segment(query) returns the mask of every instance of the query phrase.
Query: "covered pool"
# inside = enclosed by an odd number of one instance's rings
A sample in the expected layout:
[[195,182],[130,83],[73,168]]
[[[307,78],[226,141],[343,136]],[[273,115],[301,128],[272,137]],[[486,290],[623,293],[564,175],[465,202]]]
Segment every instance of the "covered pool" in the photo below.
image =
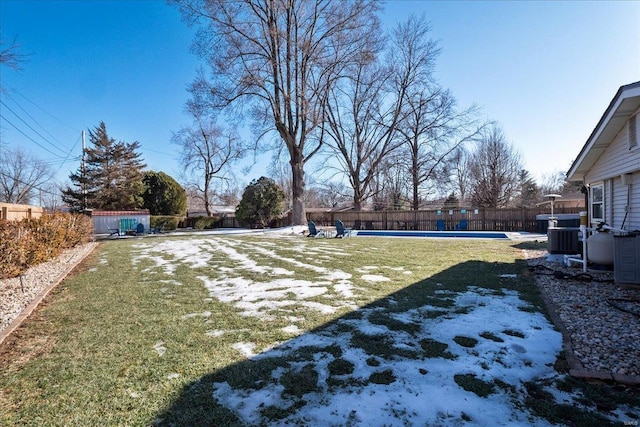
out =
[[511,238],[504,232],[480,231],[416,231],[394,230],[356,230],[352,231],[352,235],[368,237],[420,237],[443,238],[471,238],[494,239],[507,239]]

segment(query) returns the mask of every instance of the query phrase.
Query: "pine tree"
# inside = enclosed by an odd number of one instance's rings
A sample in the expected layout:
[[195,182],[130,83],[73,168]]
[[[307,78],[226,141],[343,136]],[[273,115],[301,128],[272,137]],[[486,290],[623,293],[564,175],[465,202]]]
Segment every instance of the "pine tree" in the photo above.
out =
[[183,187],[170,176],[162,172],[146,171],[143,177],[144,191],[142,195],[144,202],[144,207],[149,210],[151,215],[184,215],[186,211],[187,201],[186,193]]
[[236,217],[241,223],[245,223],[249,225],[253,228],[263,228],[282,214],[284,207],[285,194],[275,182],[271,179],[263,176],[257,180],[253,180],[246,188],[236,211]]
[[89,130],[89,141],[93,146],[85,149],[85,168],[84,173],[81,166],[77,172],[69,175],[74,186],[63,190],[63,201],[68,204],[72,211],[81,211],[87,209],[124,210],[140,208],[143,204],[142,194],[143,188],[142,180],[143,170],[146,166],[142,161],[137,150],[141,147],[138,142],[128,143],[121,141],[116,141],[108,136],[105,123],[101,122],[93,131]]

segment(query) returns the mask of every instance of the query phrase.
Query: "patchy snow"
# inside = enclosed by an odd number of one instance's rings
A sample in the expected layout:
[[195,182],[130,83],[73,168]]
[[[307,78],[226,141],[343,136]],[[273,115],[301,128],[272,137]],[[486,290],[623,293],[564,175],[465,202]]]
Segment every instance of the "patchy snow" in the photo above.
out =
[[[163,240],[139,244],[135,261],[151,274],[160,273],[172,276],[180,263],[198,269],[198,278],[214,300],[233,305],[242,315],[290,322],[279,328],[295,337],[274,348],[263,349],[251,342],[237,342],[231,346],[246,359],[247,367],[262,363],[256,370],[267,369],[270,358],[279,357],[283,361],[257,383],[233,387],[224,381],[215,383],[211,397],[250,425],[341,425],[364,426],[445,425],[548,426],[548,422],[529,413],[522,399],[525,381],[558,376],[553,366],[562,344],[561,336],[541,313],[521,309],[528,306],[515,291],[505,289],[498,291],[470,286],[464,293],[443,289],[435,292],[439,301],[450,300],[452,308],[418,304],[401,312],[394,311],[399,302],[392,295],[384,300],[393,310],[355,306],[355,297],[365,291],[353,285],[351,274],[340,269],[340,258],[346,255],[320,239],[268,240],[256,233],[255,242],[221,236]],[[300,307],[330,315],[347,307],[358,315],[343,317],[306,333],[299,325],[305,320]],[[390,281],[378,272],[403,275],[412,273],[397,267],[363,266],[355,271],[366,281]],[[468,375],[489,388],[489,393],[482,397],[456,383],[456,375]],[[294,380],[305,372],[313,372],[313,386],[296,393],[289,388],[305,381]],[[205,333],[213,339],[232,330],[213,329]],[[153,347],[161,357],[166,351],[163,341]],[[204,313],[184,313],[183,318],[206,317]],[[280,414],[281,419],[271,419],[264,414],[266,410]],[[297,307],[295,315],[287,316],[281,311]],[[431,355],[433,343],[443,351]],[[335,372],[336,363],[350,368]],[[320,266],[317,258],[329,256]],[[562,396],[564,402],[571,396]]]
[[206,312],[196,313],[190,313],[182,316],[182,319],[189,319],[199,317],[209,317],[213,314],[209,311],[204,311]]
[[154,344],[153,349],[157,352],[159,356],[163,356],[166,353],[167,349],[165,346],[163,341],[159,341]]
[[249,358],[255,356],[256,354],[254,351],[255,347],[255,343],[240,342],[232,345],[232,349],[233,348],[237,350],[244,356]]
[[362,279],[369,282],[384,282],[392,280],[387,277],[379,275],[367,274],[365,274],[361,276]]
[[[353,371],[348,377],[363,384],[356,387],[346,381],[341,385],[327,383],[329,363],[336,358],[328,353],[323,353],[314,359],[314,370],[319,374],[317,389],[303,394],[304,406],[272,425],[443,425],[460,425],[465,417],[471,418],[473,425],[549,425],[546,421],[535,419],[525,411],[516,410],[517,392],[510,396],[498,388],[487,397],[481,397],[460,387],[454,380],[454,374],[471,374],[489,383],[497,379],[518,387],[522,382],[555,374],[553,364],[561,346],[561,337],[541,314],[521,311],[517,308],[524,305],[515,292],[505,291],[503,295],[478,295],[475,289],[459,295],[459,300],[469,306],[466,314],[426,319],[420,316],[421,311],[433,307],[425,306],[413,311],[405,320],[421,323],[420,332],[412,336],[403,332],[391,331],[384,326],[370,323],[367,319],[345,321],[355,332],[373,337],[385,336],[394,348],[419,353],[421,339],[433,339],[446,344],[452,358],[398,357],[376,357],[380,363],[376,367],[364,362],[372,356],[353,344],[351,332],[330,336],[320,333],[307,333],[273,350],[260,353],[260,358],[281,357],[295,359],[296,351],[310,345],[317,347],[340,345],[343,360],[353,363]],[[213,395],[217,401],[233,411],[247,424],[265,423],[260,411],[267,405],[285,410],[293,404],[292,397],[284,393],[285,387],[273,371],[271,383],[259,388],[231,388],[226,382],[217,383]],[[369,380],[372,374],[390,370],[395,380],[388,384],[377,384]],[[452,340],[459,335],[477,338],[478,344],[472,348],[463,347]],[[508,335],[503,330],[515,328],[524,333],[524,339]],[[491,333],[505,341],[501,342],[481,338],[482,333]],[[363,310],[369,316],[377,310]],[[296,370],[295,362],[290,369]]]

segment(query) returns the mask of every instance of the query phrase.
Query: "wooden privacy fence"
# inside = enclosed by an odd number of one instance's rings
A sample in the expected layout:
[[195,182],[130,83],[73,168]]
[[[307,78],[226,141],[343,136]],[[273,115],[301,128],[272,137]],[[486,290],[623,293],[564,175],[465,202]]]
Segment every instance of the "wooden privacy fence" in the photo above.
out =
[[24,218],[37,218],[41,217],[44,212],[43,208],[39,206],[36,206],[20,204],[0,203],[0,220],[20,220]]
[[[308,220],[313,220],[317,225],[332,226],[338,218],[343,221],[346,227],[358,229],[383,230],[411,230],[434,231],[439,229],[454,230],[460,227],[462,221],[466,219],[466,230],[475,231],[514,231],[541,232],[539,221],[544,221],[546,231],[546,219],[536,219],[537,215],[550,215],[549,207],[529,209],[523,208],[497,209],[486,208],[480,209],[470,209],[399,211],[388,210],[382,211],[356,211],[311,213],[307,215]],[[577,214],[585,208],[556,208],[554,214]]]

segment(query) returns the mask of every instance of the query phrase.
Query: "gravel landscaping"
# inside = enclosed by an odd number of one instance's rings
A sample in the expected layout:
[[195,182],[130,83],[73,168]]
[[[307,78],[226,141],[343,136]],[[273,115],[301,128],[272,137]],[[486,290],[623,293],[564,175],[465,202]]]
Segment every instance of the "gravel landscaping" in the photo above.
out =
[[[586,274],[582,274],[582,269],[575,267],[569,268],[560,263],[547,261],[545,251],[527,253],[530,269],[536,276],[536,281],[543,290],[558,316],[570,341],[574,356],[582,366],[576,368],[591,372],[596,377],[607,378],[606,374],[635,377],[624,379],[629,382],[640,383],[640,293],[637,289],[623,288],[613,282],[613,272],[603,272],[589,270]],[[556,275],[565,276],[559,279]]]
[[57,259],[32,267],[20,277],[0,280],[0,332],[6,329],[35,298],[52,284],[64,278],[77,263],[90,253],[98,243],[92,242],[71,249],[65,250]]

